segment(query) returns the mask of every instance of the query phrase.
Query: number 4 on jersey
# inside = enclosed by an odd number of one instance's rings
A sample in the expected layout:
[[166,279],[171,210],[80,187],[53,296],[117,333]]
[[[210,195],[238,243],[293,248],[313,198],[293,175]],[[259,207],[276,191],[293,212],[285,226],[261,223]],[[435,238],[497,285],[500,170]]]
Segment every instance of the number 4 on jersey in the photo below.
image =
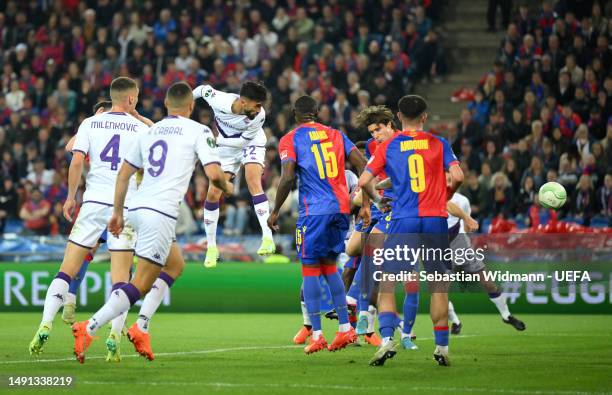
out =
[[118,168],[120,161],[121,163],[121,158],[119,158],[119,154],[120,136],[119,134],[114,134],[108,143],[104,148],[100,154],[100,160],[103,162],[111,162],[111,170],[116,171]]

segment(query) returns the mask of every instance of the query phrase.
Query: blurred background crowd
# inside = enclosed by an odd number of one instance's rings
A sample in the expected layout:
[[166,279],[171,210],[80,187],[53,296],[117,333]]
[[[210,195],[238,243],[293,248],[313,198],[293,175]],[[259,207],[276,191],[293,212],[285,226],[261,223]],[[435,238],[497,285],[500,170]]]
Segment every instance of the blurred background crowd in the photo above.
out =
[[[261,80],[270,91],[265,128],[269,140],[263,183],[272,202],[281,167],[276,147],[279,138],[293,126],[289,104],[302,93],[312,94],[321,103],[320,122],[342,129],[355,142],[367,140],[368,133],[355,127],[354,116],[367,105],[384,104],[395,110],[397,100],[419,83],[438,83],[448,71],[440,25],[441,0],[266,0],[254,1],[190,0],[92,0],[0,1],[0,143],[2,184],[0,188],[0,232],[46,235],[68,234],[70,226],[60,213],[67,191],[67,172],[70,156],[63,147],[98,100],[107,99],[110,81],[119,75],[135,78],[140,84],[139,113],[155,121],[164,117],[163,100],[167,86],[184,79],[194,86],[207,83],[220,90],[238,92],[244,80]],[[468,176],[462,190],[472,201],[473,215],[483,222],[499,216],[534,225],[540,214],[535,204],[537,188],[547,180],[556,180],[566,187],[571,198],[561,214],[587,224],[606,223],[612,216],[612,33],[611,4],[575,10],[562,1],[523,5],[510,3],[510,13],[501,20],[506,32],[491,70],[484,76],[457,124],[429,125],[449,139]],[[238,176],[234,195],[222,204],[222,227],[224,234],[242,234],[258,231],[246,185]],[[198,168],[185,199],[177,230],[179,234],[201,233],[202,209],[209,183]],[[212,127],[210,109],[200,100],[192,117]],[[297,215],[296,196],[283,207],[287,219]]]

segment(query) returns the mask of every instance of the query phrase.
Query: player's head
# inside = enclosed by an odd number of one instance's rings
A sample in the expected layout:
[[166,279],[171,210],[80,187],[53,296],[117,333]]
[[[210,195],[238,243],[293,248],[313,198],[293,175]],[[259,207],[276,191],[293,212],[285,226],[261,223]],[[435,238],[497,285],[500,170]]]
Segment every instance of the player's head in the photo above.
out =
[[403,126],[422,126],[426,121],[428,116],[427,111],[428,106],[425,100],[421,96],[415,95],[406,95],[401,98],[398,103],[398,117],[402,123]]
[[129,112],[135,109],[138,99],[139,90],[136,81],[127,77],[118,77],[111,82],[110,91],[110,95],[113,106],[118,106],[122,107]]
[[191,88],[186,82],[177,82],[170,86],[167,91],[164,103],[167,109],[169,114],[179,114],[187,116],[190,116],[194,108],[195,104]]
[[264,103],[267,98],[267,89],[262,84],[251,81],[247,81],[242,86],[240,90],[240,100],[242,104],[243,112],[249,119],[254,119],[260,112]]
[[392,136],[395,131],[393,124],[393,113],[388,107],[382,105],[372,106],[367,107],[358,114],[356,118],[357,127],[366,128],[378,143],[384,142]]
[[295,101],[293,109],[294,115],[296,122],[301,123],[308,122],[312,122],[316,120],[318,112],[318,103],[313,97],[306,95],[300,97]]
[[97,103],[93,106],[93,113],[96,114],[109,111],[112,107],[112,101],[104,100]]

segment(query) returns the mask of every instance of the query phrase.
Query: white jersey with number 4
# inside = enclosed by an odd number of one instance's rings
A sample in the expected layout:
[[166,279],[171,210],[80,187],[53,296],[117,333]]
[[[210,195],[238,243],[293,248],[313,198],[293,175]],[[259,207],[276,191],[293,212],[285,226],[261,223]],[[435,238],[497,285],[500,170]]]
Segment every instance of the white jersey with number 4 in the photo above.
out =
[[[463,211],[469,215],[471,214],[471,206],[469,201],[467,197],[457,192],[456,191],[450,201],[454,203]],[[448,227],[449,229],[456,225],[460,220],[460,219],[454,216],[449,213],[448,220]],[[461,220],[459,231],[459,233],[465,233],[464,223]]]
[[202,97],[210,106],[214,113],[214,119],[219,134],[217,141],[220,146],[244,147],[248,145],[265,146],[266,142],[266,137],[263,129],[263,125],[265,121],[265,110],[262,108],[259,114],[252,120],[245,115],[235,114],[232,111],[232,105],[240,96],[236,94],[223,92],[216,90],[209,85],[203,85],[198,87],[194,91],[194,98]]
[[183,199],[188,187],[197,159],[205,166],[212,163],[220,163],[215,147],[214,135],[208,127],[187,118],[176,116],[169,116],[154,124],[147,132],[142,134],[126,158],[126,162],[133,166],[144,170],[143,179],[137,191],[132,198],[130,211],[137,209],[150,209],[174,218],[178,216],[179,206]]
[[[86,188],[83,198],[83,202],[92,202],[113,206],[116,177],[122,161],[137,140],[138,136],[144,133],[148,128],[146,124],[124,112],[106,112],[85,119],[79,127],[72,151],[77,151],[89,156],[90,169],[86,179]],[[137,188],[135,179],[130,181],[126,203],[129,208],[130,197]]]

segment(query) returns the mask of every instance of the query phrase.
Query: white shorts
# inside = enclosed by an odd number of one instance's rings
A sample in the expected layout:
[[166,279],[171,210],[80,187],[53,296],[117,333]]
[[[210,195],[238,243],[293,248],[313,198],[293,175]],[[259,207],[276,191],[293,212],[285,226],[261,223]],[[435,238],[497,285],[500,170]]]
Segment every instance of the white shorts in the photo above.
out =
[[254,145],[241,148],[222,146],[218,146],[218,152],[221,164],[222,170],[233,174],[237,174],[241,166],[250,163],[259,163],[263,168],[265,157],[265,146],[259,146]]
[[175,238],[176,218],[171,217],[154,209],[141,207],[134,210],[129,210],[128,217],[134,228],[138,236],[135,248],[135,256],[142,258],[160,266],[164,266]]
[[[69,237],[69,241],[84,248],[91,249],[95,246],[103,232],[107,227],[109,221],[112,215],[113,207],[105,203],[89,201],[85,201],[82,205],[75,223]],[[126,221],[123,231],[118,239],[109,232],[107,236],[108,251],[133,251],[136,239],[133,227],[129,221]]]

